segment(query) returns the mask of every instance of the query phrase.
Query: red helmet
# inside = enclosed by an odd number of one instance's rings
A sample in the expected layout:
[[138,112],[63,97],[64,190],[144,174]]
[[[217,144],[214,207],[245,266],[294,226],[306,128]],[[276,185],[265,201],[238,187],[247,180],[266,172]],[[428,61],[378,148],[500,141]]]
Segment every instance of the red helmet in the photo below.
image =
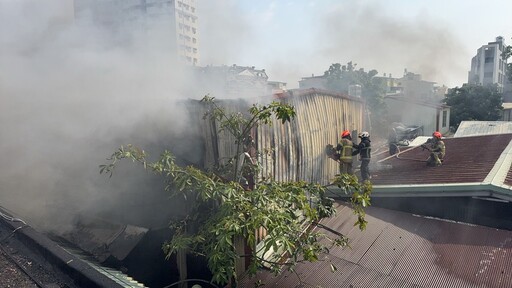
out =
[[442,138],[442,134],[439,132],[437,131],[433,133],[432,136],[436,138],[441,139]]
[[344,130],[341,135],[342,137],[343,138],[351,135],[350,131],[348,130]]

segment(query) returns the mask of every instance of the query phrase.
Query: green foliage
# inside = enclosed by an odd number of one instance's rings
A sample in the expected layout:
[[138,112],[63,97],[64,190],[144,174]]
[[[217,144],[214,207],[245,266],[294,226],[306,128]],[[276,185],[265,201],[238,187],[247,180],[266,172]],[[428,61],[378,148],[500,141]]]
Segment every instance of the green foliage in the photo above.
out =
[[[251,261],[249,272],[253,274],[265,265],[277,273],[285,266],[292,271],[297,263],[304,261],[317,261],[322,253],[328,253],[331,246],[348,246],[348,238],[334,230],[335,237],[322,233],[320,229],[310,229],[323,218],[335,215],[334,200],[326,196],[326,187],[317,184],[300,181],[283,183],[268,179],[260,180],[250,192],[237,181],[239,175],[231,176],[205,172],[192,166],[182,167],[176,164],[174,156],[166,150],[156,162],[148,162],[146,152],[130,145],[119,148],[109,159],[110,163],[100,166],[100,172],[112,175],[118,161],[122,159],[130,159],[158,175],[162,175],[168,184],[165,189],[170,192],[172,197],[191,199],[193,204],[187,216],[182,219],[173,219],[170,226],[174,233],[172,239],[163,244],[163,249],[167,257],[182,250],[204,256],[213,275],[213,282],[224,284],[236,279],[235,262],[243,257],[250,257]],[[264,106],[254,105],[249,110],[249,117],[244,117],[239,113],[229,114],[215,103],[214,98],[207,96],[202,100],[209,108],[205,117],[219,122],[221,128],[233,134],[240,149],[248,136],[251,128],[263,124],[270,124],[273,117],[283,122],[292,120],[295,115],[294,107],[276,102]],[[335,179],[334,183],[348,193],[352,193],[352,203],[358,219],[356,223],[360,229],[365,229],[364,210],[370,203],[369,194],[371,190],[369,183],[359,184],[356,177],[352,175],[341,175]],[[236,239],[243,239],[252,250],[248,255],[238,255],[235,243]],[[266,230],[267,237],[257,240],[256,231]],[[277,252],[270,259],[262,256],[270,251]],[[281,260],[281,255],[286,255],[288,260],[285,264]],[[239,152],[231,163],[238,163]],[[328,240],[329,246],[322,244],[321,240]],[[335,272],[336,266],[330,267]],[[247,165],[257,166],[251,163]]]
[[239,161],[240,153],[242,153],[244,144],[250,143],[250,130],[260,125],[272,125],[272,119],[275,118],[283,123],[290,121],[296,116],[294,107],[288,104],[274,101],[267,105],[259,105],[255,104],[250,108],[248,118],[241,113],[237,112],[229,114],[215,102],[215,98],[207,95],[200,101],[207,105],[208,109],[203,118],[215,121],[220,124],[220,131],[226,131],[230,134],[235,137],[235,143],[237,146],[236,153],[233,158],[227,161],[227,166],[221,167],[217,172],[221,173],[224,178],[231,180],[239,180],[242,172],[257,174],[258,165],[252,165],[246,164],[243,171],[238,165]]
[[461,121],[473,120],[486,121],[493,121],[501,119],[502,101],[502,94],[498,92],[498,89],[496,85],[489,85],[485,86],[464,84],[461,88],[457,87],[449,90],[444,99],[444,103],[451,106],[450,115],[450,122],[455,130],[458,127]]
[[348,174],[340,174],[334,179],[333,184],[342,189],[346,194],[351,195],[350,201],[355,215],[357,215],[357,220],[354,224],[354,226],[358,226],[362,231],[366,228],[367,222],[365,219],[365,209],[371,205],[371,195],[372,187],[371,182],[367,181],[358,184],[358,180],[356,176]]
[[357,64],[356,64],[351,61],[344,65],[337,63],[332,64],[327,71],[324,72],[324,75],[327,79],[327,88],[335,91],[339,91],[344,93],[348,93],[350,85],[361,85],[361,95],[366,101],[370,114],[370,119],[374,130],[372,134],[379,131],[387,131],[387,126],[386,122],[387,116],[387,107],[384,98],[386,89],[385,87],[385,83],[382,79],[375,77],[378,73],[377,70],[371,70],[367,72],[362,68],[356,69]]

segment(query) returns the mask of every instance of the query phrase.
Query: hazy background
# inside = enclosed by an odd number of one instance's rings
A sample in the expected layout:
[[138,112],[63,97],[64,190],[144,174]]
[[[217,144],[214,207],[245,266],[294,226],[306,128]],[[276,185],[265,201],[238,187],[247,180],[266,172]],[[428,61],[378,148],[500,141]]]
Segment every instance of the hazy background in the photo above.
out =
[[[186,112],[176,101],[190,97],[198,99],[203,95],[184,95],[181,91],[193,84],[166,49],[166,39],[155,26],[150,38],[134,33],[121,47],[112,41],[112,35],[94,27],[74,26],[72,0],[0,0],[0,160],[0,205],[14,211],[40,226],[64,225],[76,211],[114,207],[137,207],[129,220],[136,224],[137,214],[149,215],[172,209],[172,203],[161,202],[159,207],[152,206],[152,198],[163,195],[160,186],[152,187],[154,178],[129,165],[123,165],[112,179],[99,175],[98,167],[120,145],[129,143],[143,147],[156,157],[165,146],[194,157],[201,148],[184,136],[195,126],[188,122]],[[354,61],[359,66],[400,77],[405,67],[411,72],[422,74],[424,79],[453,87],[462,85],[466,80],[471,58],[479,47],[501,35],[509,42],[512,22],[506,20],[511,7],[508,1],[394,1],[390,4],[379,1],[306,1],[230,0],[220,1],[198,0],[201,64],[254,66],[266,70],[271,80],[288,82],[289,88],[297,87],[301,77],[322,74],[332,63]],[[128,197],[136,194],[144,197]]]
[[210,1],[199,0],[199,13],[201,28],[201,50],[202,64],[237,64],[265,68],[272,80],[288,82],[289,87],[297,87],[301,76],[321,75],[332,63],[353,61],[367,70],[376,69],[380,74],[391,73],[395,77],[402,77],[405,68],[410,72],[422,74],[423,79],[451,87],[460,86],[467,81],[471,60],[481,46],[495,40],[497,36],[504,36],[506,43],[511,42],[512,24],[509,17],[512,10],[512,1],[502,0],[453,0],[449,1],[401,0],[388,1],[370,0],[323,0],[283,1],[263,0],[259,1],[243,0]]

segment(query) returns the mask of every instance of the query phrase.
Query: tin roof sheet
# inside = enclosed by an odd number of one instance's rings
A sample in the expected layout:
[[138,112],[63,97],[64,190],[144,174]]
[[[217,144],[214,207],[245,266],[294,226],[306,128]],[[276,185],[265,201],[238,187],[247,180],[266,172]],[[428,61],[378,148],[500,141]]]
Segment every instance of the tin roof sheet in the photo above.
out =
[[[338,217],[327,219],[321,223],[349,237],[351,248],[333,249],[319,261],[313,263],[307,262],[298,264],[295,270],[296,274],[286,271],[275,277],[268,271],[263,271],[253,278],[246,277],[241,280],[240,287],[253,287],[259,278],[265,287],[425,287],[512,287],[512,247],[512,231],[502,230],[417,216],[411,214],[373,207],[367,209],[368,230],[360,231],[352,225],[356,218],[343,203],[338,202]],[[330,263],[337,267],[336,272],[331,272]]]
[[512,133],[512,122],[506,121],[462,121],[453,137],[460,137],[480,135],[499,134]]
[[[508,153],[506,149],[512,139],[512,134],[502,134],[498,135],[489,135],[468,137],[452,138],[443,139],[446,146],[446,153],[443,165],[439,167],[426,167],[426,160],[430,153],[420,147],[409,147],[397,154],[379,161],[376,166],[378,170],[372,171],[372,177],[371,181],[374,186],[383,185],[432,185],[452,183],[482,183],[491,172],[497,163],[499,158],[504,153]],[[508,171],[510,165],[505,168]]]
[[62,235],[65,239],[95,256],[98,261],[103,262],[110,256],[112,256],[122,261],[135,247],[141,240],[147,232],[147,228],[130,225],[116,223],[99,218],[80,216],[76,222],[76,226],[71,230]]

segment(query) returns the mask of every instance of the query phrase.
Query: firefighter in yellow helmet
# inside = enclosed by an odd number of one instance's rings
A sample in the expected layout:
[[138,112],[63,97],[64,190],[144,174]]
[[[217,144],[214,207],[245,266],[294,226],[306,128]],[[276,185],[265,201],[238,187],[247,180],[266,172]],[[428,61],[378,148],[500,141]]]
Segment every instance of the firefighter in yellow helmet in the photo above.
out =
[[430,151],[430,155],[428,159],[427,160],[427,166],[440,166],[442,165],[445,154],[445,145],[443,141],[441,140],[442,136],[443,135],[439,132],[437,131],[432,134],[433,137],[427,141],[426,145],[422,145],[422,147],[426,148]]
[[350,131],[346,130],[342,132],[341,137],[342,137],[338,144],[336,148],[337,154],[339,154],[339,164],[340,174],[346,173],[353,174],[352,160],[353,144]]

